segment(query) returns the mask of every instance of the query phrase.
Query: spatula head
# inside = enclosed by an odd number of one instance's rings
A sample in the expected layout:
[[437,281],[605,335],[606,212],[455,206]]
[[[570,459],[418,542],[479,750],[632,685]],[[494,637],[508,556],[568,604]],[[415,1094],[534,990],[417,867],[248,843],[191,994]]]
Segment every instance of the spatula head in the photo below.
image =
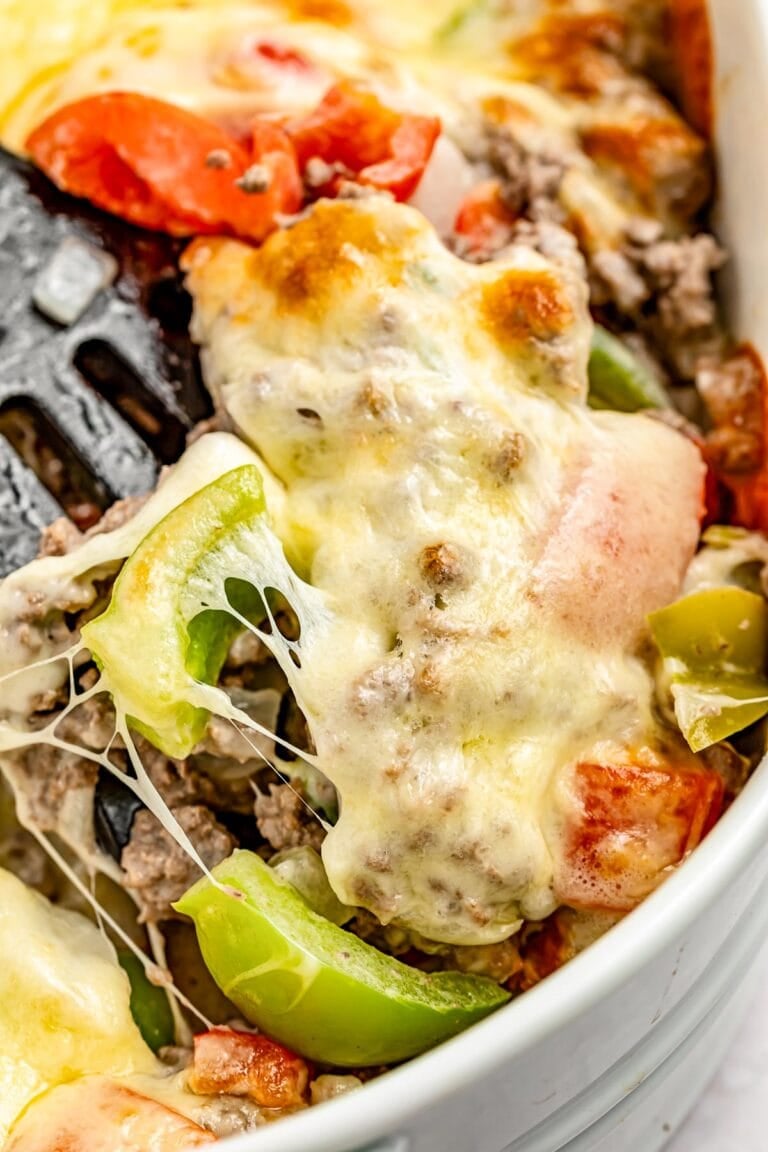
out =
[[[35,556],[40,529],[63,510],[84,527],[117,498],[147,491],[153,486],[159,465],[177,459],[189,430],[211,410],[200,379],[196,353],[188,334],[190,303],[178,274],[179,242],[158,234],[143,232],[61,193],[36,169],[0,150],[0,576]],[[99,251],[114,257],[116,274],[99,289],[75,321],[64,326],[46,313],[46,284],[52,279],[67,309],[79,296],[78,270],[89,276],[88,254],[98,262]]]

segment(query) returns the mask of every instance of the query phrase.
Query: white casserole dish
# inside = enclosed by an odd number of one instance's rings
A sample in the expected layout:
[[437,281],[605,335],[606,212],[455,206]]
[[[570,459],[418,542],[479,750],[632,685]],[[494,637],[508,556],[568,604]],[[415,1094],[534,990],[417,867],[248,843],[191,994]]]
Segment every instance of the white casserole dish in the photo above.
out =
[[[554,1152],[656,1152],[669,1140],[714,1072],[732,1038],[751,993],[755,966],[768,926],[768,762],[763,762],[744,792],[689,861],[634,913],[569,965],[469,1032],[348,1096],[224,1144],[228,1152]],[[763,278],[768,264],[768,154],[763,142],[764,109],[768,106],[768,0],[709,0],[716,55],[716,128],[720,174],[718,229],[733,258],[723,286],[732,329],[768,359],[768,296]]]

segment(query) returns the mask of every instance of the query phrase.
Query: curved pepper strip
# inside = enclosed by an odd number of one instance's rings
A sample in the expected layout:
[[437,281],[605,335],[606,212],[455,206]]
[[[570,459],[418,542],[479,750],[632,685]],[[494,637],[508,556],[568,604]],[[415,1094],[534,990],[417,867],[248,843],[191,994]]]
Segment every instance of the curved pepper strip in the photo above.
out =
[[634,355],[624,343],[599,325],[594,325],[588,368],[589,386],[588,400],[591,407],[628,412],[644,409],[670,407],[670,401],[664,388],[649,369]]
[[507,1001],[510,994],[489,979],[453,972],[427,973],[408,967],[315,913],[296,889],[252,852],[238,851],[211,871],[216,884],[204,877],[173,906],[193,919],[204,960],[216,983],[250,1022],[291,1049],[311,1059],[340,1066],[356,1067],[396,1062],[420,1053],[469,1026]]
[[[183,595],[204,560],[210,562],[212,553],[225,551],[238,533],[260,524],[266,510],[260,473],[254,465],[245,465],[221,476],[176,507],[151,531],[125,563],[115,583],[107,610],[82,628],[81,635],[99,667],[106,673],[107,686],[127,715],[130,723],[168,756],[184,759],[203,735],[209,717],[207,710],[190,702],[190,685],[215,683],[231,642],[242,626],[234,616],[220,610],[205,609],[188,622],[182,610]],[[243,582],[236,582],[229,599],[243,616],[253,615],[262,604],[258,592]]]
[[768,606],[762,596],[735,586],[726,586],[698,591],[648,616],[651,632],[664,659],[665,669],[670,677],[677,721],[691,749],[696,752],[725,739],[768,714],[768,676],[765,671],[768,654]]
[[154,1052],[165,1046],[173,1044],[175,1034],[174,1021],[167,994],[163,988],[151,983],[141,962],[132,952],[121,949],[118,953],[118,961],[128,977],[131,986],[130,1001],[131,1013],[145,1041]]

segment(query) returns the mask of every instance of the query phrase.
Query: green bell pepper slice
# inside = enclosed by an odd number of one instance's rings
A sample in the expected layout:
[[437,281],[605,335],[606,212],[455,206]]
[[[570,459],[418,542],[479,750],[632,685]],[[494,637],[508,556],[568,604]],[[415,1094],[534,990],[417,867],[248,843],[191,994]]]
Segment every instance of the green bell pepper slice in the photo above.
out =
[[662,384],[653,374],[629,349],[621,340],[599,325],[594,325],[588,367],[589,388],[588,403],[594,408],[633,412],[643,409],[670,407],[670,400]]
[[[113,587],[111,601],[105,612],[82,627],[81,636],[105,676],[108,688],[124,710],[131,726],[146,736],[158,748],[171,757],[185,758],[202,737],[209,718],[208,710],[194,703],[194,683],[215,684],[230,646],[242,626],[235,616],[220,609],[205,609],[189,620],[183,612],[184,593],[204,562],[209,564],[217,552],[224,554],[238,533],[252,529],[266,512],[261,475],[254,465],[245,465],[228,472],[189,497],[155,526],[125,563]],[[254,588],[240,580],[226,582],[230,601],[243,616],[263,615],[261,598]]]
[[331,887],[321,857],[309,844],[282,850],[270,859],[269,864],[279,875],[296,889],[314,912],[340,927],[354,917],[356,909],[344,904],[340,901]]
[[203,958],[216,983],[251,1023],[307,1058],[340,1066],[356,1067],[401,1061],[436,1045],[493,1011],[509,999],[509,993],[489,979],[451,972],[429,974],[406,966],[315,913],[293,886],[253,853],[239,850],[212,870],[216,884],[203,877],[173,907],[193,919]]
[[768,653],[768,606],[762,596],[736,586],[724,586],[695,592],[648,616],[651,632],[664,659],[666,671],[670,677],[676,718],[690,747],[697,752],[738,732],[768,714],[768,677],[765,670]]
[[118,962],[126,973],[130,983],[130,1008],[132,1016],[148,1046],[156,1053],[160,1048],[174,1043],[175,1033],[173,1016],[167,995],[163,989],[154,984],[148,979],[143,964],[133,953],[127,950],[119,950],[118,955]]

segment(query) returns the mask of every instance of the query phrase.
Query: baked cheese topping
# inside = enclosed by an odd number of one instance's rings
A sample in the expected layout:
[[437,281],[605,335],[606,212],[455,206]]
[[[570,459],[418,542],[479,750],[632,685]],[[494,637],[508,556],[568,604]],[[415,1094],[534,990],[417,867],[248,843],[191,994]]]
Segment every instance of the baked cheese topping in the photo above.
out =
[[[3,716],[22,723],[33,708],[33,700],[66,681],[66,662],[56,658],[61,650],[60,643],[44,629],[35,629],[29,622],[35,620],[41,603],[54,612],[76,607],[84,609],[97,602],[97,581],[114,576],[123,560],[133,552],[147,533],[171,510],[196,491],[242,463],[260,465],[257,457],[237,438],[223,433],[212,434],[191,447],[173,469],[169,469],[141,509],[117,529],[96,534],[72,553],[41,558],[6,577],[0,584],[0,670]],[[282,502],[280,489],[265,472],[264,480],[270,508],[278,513]],[[15,746],[16,732],[8,723],[0,721],[0,751]],[[32,653],[35,666],[26,671]]]
[[[83,97],[111,91],[142,92],[244,131],[254,115],[288,115],[311,109],[336,79],[364,80],[394,106],[442,117],[443,141],[474,144],[484,124],[508,129],[535,154],[564,157],[566,170],[558,196],[586,251],[618,247],[624,225],[637,214],[660,219],[674,232],[705,202],[708,189],[704,143],[651,84],[630,70],[626,62],[641,59],[660,27],[663,5],[645,0],[584,0],[574,14],[556,0],[533,0],[523,6],[438,0],[415,6],[404,0],[274,0],[262,3],[233,0],[103,0],[95,6],[82,0],[43,0],[31,7],[25,0],[5,0],[0,6],[0,35],[8,48],[0,87],[0,142],[22,154],[28,134],[56,110]],[[446,199],[454,210],[462,196],[453,197],[449,186],[461,179],[454,161],[438,193],[419,205],[438,225]],[[305,66],[285,66],[259,51],[259,45],[297,53]],[[445,172],[445,157],[433,157],[433,167]]]
[[503,940],[522,919],[540,919],[555,908],[552,880],[558,853],[558,782],[579,759],[600,760],[655,741],[651,675],[636,654],[648,611],[675,598],[698,537],[703,465],[693,444],[647,417],[592,412],[585,406],[586,358],[590,329],[583,278],[521,246],[495,263],[475,267],[452,257],[420,214],[380,196],[356,202],[321,202],[301,221],[254,250],[233,241],[198,241],[189,258],[195,334],[213,394],[286,489],[276,527],[296,568],[327,597],[333,621],[303,649],[297,684],[323,770],[341,793],[341,816],[322,847],[329,880],[343,902],[368,907],[384,923],[395,920],[434,940],[469,944]]
[[15,1117],[36,1097],[52,1087],[83,1075],[96,1074],[121,1076],[153,1074],[159,1066],[142,1039],[130,1013],[128,979],[115,961],[114,950],[95,926],[79,914],[54,907],[7,872],[0,870],[0,1121],[0,1143],[4,1143]]

